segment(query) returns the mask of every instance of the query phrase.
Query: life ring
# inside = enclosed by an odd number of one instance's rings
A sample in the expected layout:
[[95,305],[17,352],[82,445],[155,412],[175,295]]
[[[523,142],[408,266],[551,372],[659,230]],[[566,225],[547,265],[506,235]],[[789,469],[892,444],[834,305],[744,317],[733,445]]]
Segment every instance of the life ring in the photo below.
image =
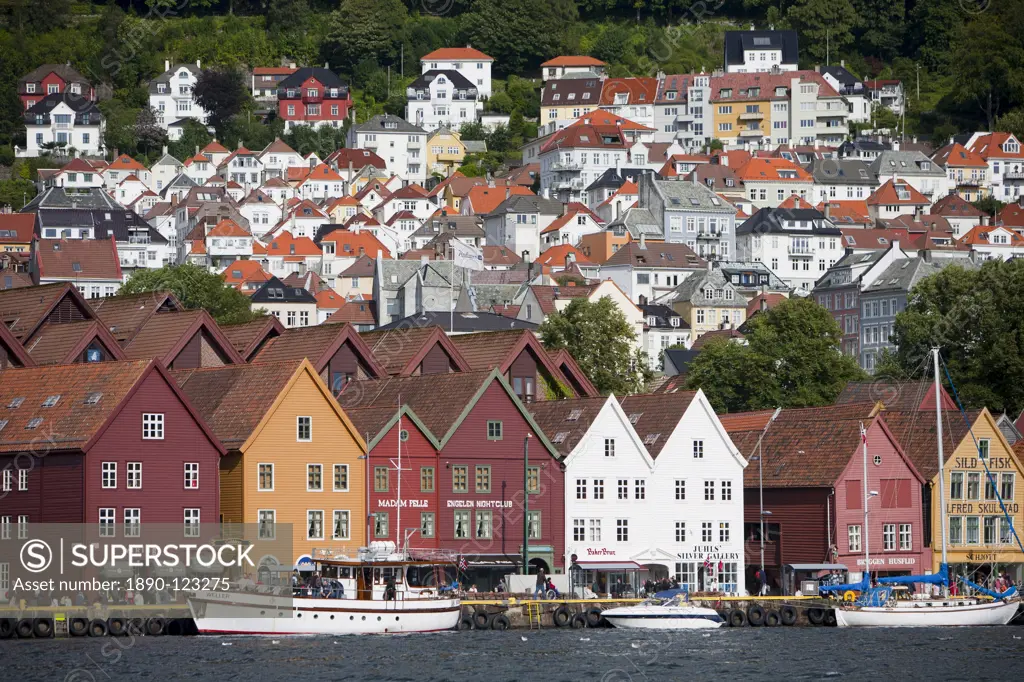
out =
[[2,618],[0,621],[0,639],[8,639],[14,635],[15,625],[15,621],[7,618]]
[[602,611],[599,607],[593,606],[586,611],[586,618],[588,627],[594,628],[600,626],[603,619],[602,615]]
[[511,622],[507,615],[503,613],[499,613],[491,619],[490,627],[494,630],[508,630],[511,626]]
[[146,621],[145,628],[146,634],[152,636],[160,636],[164,633],[166,626],[165,620],[162,618],[151,618]]
[[779,612],[773,609],[770,609],[765,612],[764,625],[767,627],[775,627],[781,624],[781,618]]
[[587,620],[586,616],[582,613],[577,613],[572,617],[571,624],[572,629],[582,629],[587,627]]
[[553,613],[552,618],[553,622],[556,627],[563,627],[569,624],[572,618],[572,615],[566,605],[559,606]]
[[779,611],[782,625],[787,626],[792,626],[797,622],[798,616],[796,608],[791,605],[787,604],[781,607]]
[[458,623],[457,628],[460,631],[466,631],[474,629],[473,621],[471,617],[467,615],[463,615]]
[[759,627],[765,624],[765,609],[759,605],[755,605],[748,608],[747,613],[747,619],[750,625],[754,627]]
[[40,638],[48,638],[52,636],[53,632],[53,624],[50,618],[35,618],[33,625],[33,632],[35,637]]
[[87,618],[76,617],[78,618],[71,618],[69,622],[69,632],[71,636],[76,637],[85,636],[88,632],[88,627],[89,623]]
[[108,635],[108,630],[107,621],[100,619],[94,619],[90,622],[88,631],[91,637],[102,637]]
[[29,619],[23,619],[18,621],[15,627],[15,631],[18,637],[23,639],[33,637],[33,621]]
[[824,621],[823,621],[826,626],[837,626],[837,620],[835,611],[830,609],[824,613]]
[[473,613],[472,618],[475,629],[482,630],[489,629],[491,618],[490,614],[480,608]]
[[116,617],[112,617],[107,620],[108,633],[112,636],[122,636],[126,633],[127,623],[124,618]]
[[823,623],[825,615],[824,610],[818,607],[813,607],[808,609],[807,616],[808,620],[812,625],[819,626]]
[[852,602],[857,599],[857,595],[853,590],[848,590],[843,593],[843,601],[848,602]]
[[732,610],[729,614],[727,619],[730,627],[744,627],[747,623],[747,616],[745,611],[737,608]]

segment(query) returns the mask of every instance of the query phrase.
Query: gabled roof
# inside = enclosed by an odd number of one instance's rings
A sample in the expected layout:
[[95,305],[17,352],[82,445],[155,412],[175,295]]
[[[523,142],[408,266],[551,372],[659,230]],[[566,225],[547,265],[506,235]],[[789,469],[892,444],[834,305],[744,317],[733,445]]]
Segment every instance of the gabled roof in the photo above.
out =
[[300,185],[313,181],[342,183],[343,181],[338,173],[325,164],[321,163],[314,167],[303,179],[299,184]]
[[987,168],[988,165],[986,161],[981,155],[967,149],[959,143],[954,143],[941,148],[932,155],[932,159],[938,163],[949,168]]
[[474,371],[497,369],[504,373],[508,371],[515,360],[525,351],[529,351],[551,376],[561,381],[563,377],[560,371],[532,331],[517,329],[511,330],[481,332],[470,334],[462,334],[451,337],[453,343]]
[[[785,159],[779,158],[771,158],[753,157],[735,171],[737,176],[743,183],[760,181],[773,182],[813,182],[812,175],[799,166]],[[783,177],[780,171],[786,174],[792,177]]]
[[110,353],[114,360],[123,360],[127,359],[118,342],[99,320],[83,320],[83,321],[64,323],[45,323],[33,336],[25,348],[36,365],[57,364],[70,364],[76,361],[93,341],[98,340]]
[[207,237],[252,237],[252,234],[247,230],[241,227],[231,219],[225,218],[207,233]]
[[694,391],[682,391],[669,394],[647,394],[621,397],[620,403],[624,412],[653,459],[657,458],[689,407],[698,394]]
[[605,266],[624,265],[645,268],[673,268],[706,269],[708,263],[696,255],[693,250],[683,243],[648,243],[642,249],[638,241],[630,241],[623,245],[605,262]]
[[279,320],[274,315],[265,315],[248,322],[221,326],[221,331],[242,358],[247,362],[251,361],[255,353],[267,342],[271,339],[281,335],[285,329]]
[[[1007,226],[999,226],[977,225],[959,239],[959,243],[967,245],[980,245],[1011,248],[1024,246],[1024,238],[1014,230]],[[1004,244],[999,244],[991,242],[991,237],[993,233],[1002,233],[1008,236],[1008,243]]]
[[[930,200],[910,184],[904,180],[890,178],[870,195],[866,200],[867,205],[930,205]],[[905,192],[905,196],[900,195]]]
[[537,264],[543,266],[565,266],[566,258],[571,254],[576,262],[585,266],[594,265],[588,259],[584,253],[570,244],[559,244],[548,248],[535,259]]
[[351,164],[354,170],[363,168],[369,166],[380,169],[388,168],[385,162],[374,150],[354,148],[341,148],[329,155],[323,162],[339,169],[346,169]]
[[954,192],[940,199],[933,204],[930,209],[930,213],[950,218],[980,218],[986,214],[975,207],[958,194]]
[[798,36],[796,31],[788,30],[739,30],[724,32],[725,65],[744,64],[744,51],[763,49],[781,50],[782,64],[796,64],[798,60]]
[[604,80],[601,95],[601,106],[616,105],[616,96],[622,94],[628,94],[628,105],[648,104],[653,105],[657,96],[658,86],[658,79],[651,77],[629,77],[625,78],[609,78]]
[[322,246],[323,242],[332,242],[335,246],[335,258],[367,256],[372,259],[376,257],[379,251],[384,259],[392,259],[392,254],[382,242],[368,230],[350,230],[336,224],[329,224],[321,227],[314,241]]
[[29,244],[34,236],[36,215],[32,213],[0,213],[0,244],[7,243],[14,243]]
[[115,239],[112,235],[109,240],[99,239],[41,239],[37,241],[36,256],[37,272],[41,280],[54,278],[78,281],[87,280],[122,280],[122,273]]
[[280,336],[270,340],[253,358],[253,362],[268,362],[304,358],[308,358],[318,372],[323,370],[334,355],[345,343],[349,343],[376,378],[387,376],[387,371],[374,357],[372,352],[351,324],[324,324],[316,326],[285,329]]
[[569,382],[578,396],[596,396],[600,393],[583,371],[567,349],[564,348],[547,352],[552,361]]
[[148,172],[148,169],[141,163],[137,161],[127,154],[122,154],[112,161],[103,171],[112,171]]
[[558,450],[563,458],[567,457],[586,437],[607,403],[616,399],[611,395],[570,399],[540,401],[529,404],[528,409],[537,423]]
[[266,246],[268,257],[281,257],[287,260],[301,260],[306,257],[323,255],[321,250],[309,237],[294,237],[289,230],[280,230]]
[[376,359],[385,369],[389,375],[410,376],[422,362],[431,349],[439,345],[460,371],[465,372],[473,369],[441,327],[437,326],[407,327],[391,330],[377,330],[360,333],[360,337],[364,340]]
[[291,88],[300,88],[309,78],[314,78],[326,88],[336,88],[343,89],[347,95],[347,85],[334,73],[327,68],[315,67],[300,67],[293,72],[278,83],[279,90]]
[[490,187],[486,185],[475,185],[469,191],[464,200],[472,207],[473,215],[484,215],[492,213],[498,206],[511,196],[536,196],[528,187],[514,186]]
[[82,295],[72,283],[63,282],[51,284],[0,290],[0,326],[6,326],[14,337],[22,341],[27,340],[45,322],[52,311],[66,298],[71,299],[70,306],[79,311],[85,319],[91,319],[95,315]]
[[178,355],[197,333],[203,332],[208,339],[219,347],[218,349],[228,362],[235,364],[245,362],[221,331],[216,323],[205,309],[152,314],[124,348],[126,356],[131,359],[154,358],[160,359],[165,365],[170,366]]
[[985,159],[1003,159],[1008,158],[1024,160],[1024,148],[1018,144],[1018,152],[1008,152],[1003,150],[1003,146],[1009,141],[1017,141],[1017,138],[1010,133],[1002,132],[994,132],[979,135],[969,147],[970,150],[978,154]]
[[262,150],[258,155],[261,156],[272,153],[281,154],[294,154],[298,155],[299,154],[280,138],[275,138],[275,140]]
[[359,298],[346,301],[333,313],[327,318],[323,324],[339,324],[350,323],[354,325],[363,325],[374,326],[376,322],[376,306],[375,301]]
[[466,47],[448,47],[436,49],[421,57],[421,62],[426,61],[493,61],[493,58],[474,48],[468,46]]

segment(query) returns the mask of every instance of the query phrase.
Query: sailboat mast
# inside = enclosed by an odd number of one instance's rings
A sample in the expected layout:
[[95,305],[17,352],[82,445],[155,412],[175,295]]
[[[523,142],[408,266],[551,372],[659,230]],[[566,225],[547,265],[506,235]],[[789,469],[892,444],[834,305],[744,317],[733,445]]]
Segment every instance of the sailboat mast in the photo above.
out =
[[[401,511],[402,505],[402,498],[401,494],[402,480],[402,421],[401,404],[399,404],[398,423],[397,477],[397,494],[396,507],[397,511],[396,526],[396,541],[402,541]],[[400,551],[404,552],[404,542],[397,543]]]
[[865,560],[865,584],[870,586],[870,568],[869,539],[870,535],[868,521],[868,516],[869,512],[868,507],[869,495],[868,490],[867,443],[866,432],[862,421],[860,425],[861,429],[863,464],[863,483],[862,483],[864,519],[863,526],[863,537]]
[[944,464],[943,441],[941,401],[941,390],[939,368],[939,348],[932,348],[933,359],[936,414],[937,425],[938,457],[938,489],[940,514],[942,557],[941,562],[944,567],[947,563],[947,523],[945,519],[944,482],[944,474],[943,470]]

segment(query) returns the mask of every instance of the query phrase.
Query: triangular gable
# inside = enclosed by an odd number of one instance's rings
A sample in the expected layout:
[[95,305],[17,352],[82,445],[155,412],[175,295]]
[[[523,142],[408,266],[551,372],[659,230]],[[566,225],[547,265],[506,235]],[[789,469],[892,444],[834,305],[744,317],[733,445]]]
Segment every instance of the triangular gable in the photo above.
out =
[[348,416],[341,408],[329,389],[307,358],[303,358],[299,366],[265,413],[256,427],[239,449],[243,454],[252,445],[269,423],[274,414],[283,402],[290,391],[303,374],[309,375],[312,379],[315,386],[355,440],[362,453],[367,453],[367,445],[364,439]]
[[519,399],[515,394],[511,386],[500,371],[495,368],[488,376],[454,422],[447,433],[440,440],[439,449],[442,449],[458,430],[460,426],[483,396],[494,381],[498,381],[527,423],[540,444],[545,448],[554,460],[560,461],[560,456],[557,450],[550,442],[547,437]]
[[552,357],[552,361],[561,372],[575,392],[588,397],[596,397],[600,393],[585,374],[578,364],[567,349],[559,349]]
[[31,358],[25,349],[4,323],[0,322],[0,343],[6,350],[8,357],[13,359],[21,367],[32,367],[36,364]]
[[250,342],[243,350],[239,352],[245,362],[250,362],[254,356],[263,346],[268,341],[281,335],[285,328],[276,316],[270,315],[264,322],[264,327]]
[[186,408],[208,440],[222,456],[228,452],[206,423],[202,416],[194,407],[172,377],[160,362],[151,359],[146,369],[139,377],[134,386],[127,392],[122,400],[109,415],[107,419],[81,448],[82,453],[86,453],[97,443],[104,433],[128,404],[134,395],[153,372],[158,373],[177,398]]
[[[1024,465],[1018,458],[1013,446],[1007,440],[1005,436],[999,428],[997,421],[986,407],[982,409],[965,438],[972,440],[971,445],[972,449],[977,451],[977,436],[974,436],[974,430],[979,421],[986,420],[1005,450],[1013,459],[1016,465],[1018,473],[1024,474]],[[958,443],[951,453],[944,453],[948,462],[960,445]]]
[[570,462],[578,457],[581,450],[585,449],[589,440],[589,432],[594,429],[596,425],[603,425],[605,420],[601,418],[605,411],[610,409],[618,420],[625,426],[630,439],[647,464],[649,473],[654,471],[655,462],[644,445],[642,440],[636,432],[618,401],[613,394],[610,394],[585,435],[571,452],[567,455],[563,461],[564,466],[568,466]]
[[[869,430],[873,425],[878,424],[886,437],[890,442],[901,459],[906,463],[908,467],[920,484],[925,484],[925,480],[911,459],[907,456],[898,440],[891,431],[884,419],[884,412],[875,416],[870,424],[865,425],[865,430]],[[858,441],[858,447],[855,451],[854,456],[862,456],[862,451],[860,443]]]
[[198,333],[203,332],[210,340],[216,344],[223,355],[233,364],[244,364],[244,361],[207,311],[201,309],[200,314],[164,356],[165,364],[171,365],[186,346]]
[[554,363],[535,335],[531,332],[524,330],[519,340],[499,366],[502,373],[508,372],[516,358],[525,350],[529,350],[536,359],[539,365],[543,366],[555,381],[572,390],[561,371]]
[[710,420],[720,438],[730,446],[730,453],[743,469],[748,465],[748,461],[739,450],[724,427],[702,390],[698,388],[694,397],[687,406],[669,438],[676,432],[685,421],[691,410],[700,409]]
[[124,361],[128,359],[119,343],[100,321],[94,321],[75,345],[70,348],[60,364],[66,364],[74,362],[94,341],[99,341],[115,361]]
[[401,371],[399,376],[410,376],[423,361],[429,352],[436,346],[441,346],[445,353],[456,366],[460,372],[469,372],[473,369],[457,349],[445,332],[439,327],[435,327],[429,337]]
[[70,305],[78,309],[86,320],[96,319],[96,315],[78,289],[72,283],[63,283],[64,291],[54,297],[38,319],[27,328],[22,336],[25,345],[46,321],[53,312],[61,306],[62,302],[70,301],[64,305]]
[[348,342],[364,364],[374,372],[376,378],[386,378],[388,374],[375,358],[371,350],[351,323],[346,322],[341,328],[339,333],[334,340],[316,362],[314,366],[318,372],[322,372],[343,344]]
[[403,404],[378,432],[371,439],[367,444],[368,449],[372,450],[391,430],[398,422],[400,417],[407,419],[414,424],[421,433],[437,450],[441,450],[441,444],[436,437],[415,413],[408,404]]

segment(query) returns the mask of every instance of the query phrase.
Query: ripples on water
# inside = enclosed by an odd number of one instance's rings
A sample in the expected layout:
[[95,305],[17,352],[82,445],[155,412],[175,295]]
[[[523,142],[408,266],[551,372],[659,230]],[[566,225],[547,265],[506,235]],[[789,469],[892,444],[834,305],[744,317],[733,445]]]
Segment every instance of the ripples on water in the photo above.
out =
[[710,633],[692,632],[663,633],[601,629],[449,633],[385,637],[294,638],[194,637],[190,638],[90,639],[0,642],[0,668],[4,682],[50,680],[72,682],[105,682],[109,680],[205,680],[255,682],[354,680],[497,682],[512,680],[631,682],[670,680],[773,680],[779,681],[835,679],[907,682],[911,680],[1016,680],[1024,669],[1024,639],[1018,640],[1024,628],[847,630],[818,628],[724,629]]

